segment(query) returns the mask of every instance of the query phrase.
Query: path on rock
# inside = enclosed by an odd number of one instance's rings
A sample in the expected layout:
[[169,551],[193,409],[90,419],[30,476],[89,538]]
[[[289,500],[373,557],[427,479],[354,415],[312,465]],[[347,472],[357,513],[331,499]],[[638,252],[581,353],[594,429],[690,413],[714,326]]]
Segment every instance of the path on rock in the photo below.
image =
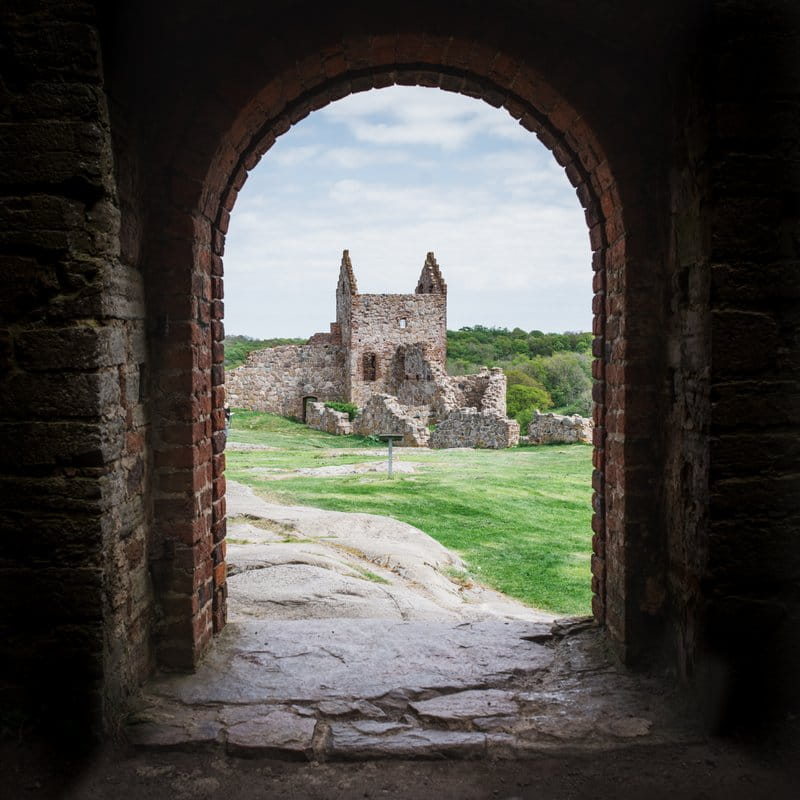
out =
[[466,566],[460,557],[415,527],[387,517],[369,514],[336,512],[301,506],[287,506],[266,502],[248,487],[230,480],[226,490],[228,513],[229,620],[262,619],[375,618],[395,620],[441,619],[467,621],[495,618],[550,622],[556,617],[551,613],[535,609],[466,578]]

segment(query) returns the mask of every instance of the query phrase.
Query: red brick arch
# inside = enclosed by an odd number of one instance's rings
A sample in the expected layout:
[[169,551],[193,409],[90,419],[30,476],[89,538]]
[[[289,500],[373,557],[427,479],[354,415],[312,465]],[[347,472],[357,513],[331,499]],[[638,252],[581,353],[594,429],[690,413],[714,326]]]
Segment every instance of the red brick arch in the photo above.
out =
[[[190,669],[225,620],[225,530],[223,320],[223,255],[230,214],[247,175],[278,137],[309,113],[351,93],[398,84],[435,87],[475,97],[507,110],[522,126],[536,134],[563,167],[585,211],[592,251],[594,335],[594,496],[592,576],[593,614],[606,625],[623,655],[628,644],[625,495],[634,488],[627,472],[624,431],[626,367],[631,363],[623,328],[626,257],[625,215],[615,172],[594,132],[576,109],[538,74],[518,60],[477,39],[395,34],[356,38],[318,49],[276,76],[234,114],[211,111],[189,147],[175,159],[170,196],[163,209],[167,236],[154,247],[153,264],[160,264],[151,295],[160,320],[171,327],[163,352],[155,354],[158,388],[155,399],[160,426],[155,437],[156,532],[166,556],[155,572],[164,619],[160,633],[160,661],[167,666]],[[190,258],[191,274],[184,268]]]

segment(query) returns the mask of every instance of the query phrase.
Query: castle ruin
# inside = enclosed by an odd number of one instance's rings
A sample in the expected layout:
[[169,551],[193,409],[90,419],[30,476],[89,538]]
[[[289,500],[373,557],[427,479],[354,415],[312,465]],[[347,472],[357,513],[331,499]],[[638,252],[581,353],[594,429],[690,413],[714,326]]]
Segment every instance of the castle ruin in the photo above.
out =
[[[229,405],[297,418],[332,432],[350,432],[345,415],[324,411],[324,402],[351,402],[361,410],[351,429],[360,434],[403,432],[405,445],[505,447],[518,443],[518,423],[506,418],[505,377],[501,369],[484,369],[474,375],[451,377],[446,373],[446,313],[447,287],[433,253],[428,252],[414,294],[359,294],[348,250],[343,252],[336,294],[336,319],[327,333],[315,333],[305,345],[279,347],[251,352],[245,364],[226,373],[226,388]],[[459,423],[455,412],[470,408],[480,417],[469,417],[470,425]],[[441,435],[429,428],[444,423]]]

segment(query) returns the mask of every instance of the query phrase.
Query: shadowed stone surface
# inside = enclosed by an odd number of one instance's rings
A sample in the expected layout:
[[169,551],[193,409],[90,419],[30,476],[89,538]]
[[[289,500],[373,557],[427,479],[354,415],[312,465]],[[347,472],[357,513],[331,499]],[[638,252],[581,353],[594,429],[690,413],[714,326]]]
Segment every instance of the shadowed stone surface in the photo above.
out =
[[330,752],[332,756],[348,759],[390,758],[439,758],[444,757],[473,758],[483,756],[486,751],[486,735],[479,733],[435,730],[415,729],[410,726],[388,726],[384,729],[366,728],[363,724],[337,724],[333,726]]
[[446,695],[410,704],[411,708],[422,718],[444,722],[470,722],[475,719],[501,716],[516,715],[519,709],[512,692],[488,689],[490,690],[474,690]]
[[399,689],[411,695],[424,690],[463,690],[485,682],[506,680],[516,673],[530,673],[545,669],[553,662],[553,650],[520,637],[538,632],[546,635],[549,626],[532,623],[488,621],[456,625],[446,622],[417,622],[401,623],[385,620],[334,619],[330,620],[265,621],[231,623],[219,637],[216,646],[193,676],[166,676],[152,682],[150,689],[153,694],[173,697],[187,704],[231,703],[306,702],[339,699],[375,699]]
[[604,750],[630,745],[696,741],[700,733],[693,720],[657,679],[626,674],[609,659],[602,632],[579,621],[547,625],[495,620],[470,623],[338,619],[295,621],[257,621],[229,625],[196,675],[164,676],[152,682],[138,700],[128,729],[130,741],[139,747],[189,750],[223,745],[233,755],[315,759],[526,757],[576,747]]
[[266,756],[303,759],[310,758],[313,753],[313,742],[316,720],[283,710],[276,710],[266,715],[238,723],[227,729],[227,748],[229,753],[237,755],[254,756]]

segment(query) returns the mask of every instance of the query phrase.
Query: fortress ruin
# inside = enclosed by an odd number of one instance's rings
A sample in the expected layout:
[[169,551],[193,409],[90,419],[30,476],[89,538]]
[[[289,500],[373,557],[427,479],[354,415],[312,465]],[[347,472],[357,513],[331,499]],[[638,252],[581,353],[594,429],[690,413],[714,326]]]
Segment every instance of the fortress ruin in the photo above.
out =
[[[230,406],[290,416],[334,433],[404,433],[403,445],[443,447],[459,446],[508,447],[518,443],[519,425],[506,417],[506,379],[501,369],[484,369],[474,375],[451,377],[446,373],[446,315],[447,287],[433,252],[428,252],[414,294],[359,294],[348,250],[344,249],[336,292],[336,319],[327,333],[315,333],[305,345],[278,347],[251,352],[245,364],[226,373],[226,392]],[[325,401],[349,402],[361,410],[351,427],[347,415],[324,408]],[[474,414],[465,417],[463,410],[474,409]]]

